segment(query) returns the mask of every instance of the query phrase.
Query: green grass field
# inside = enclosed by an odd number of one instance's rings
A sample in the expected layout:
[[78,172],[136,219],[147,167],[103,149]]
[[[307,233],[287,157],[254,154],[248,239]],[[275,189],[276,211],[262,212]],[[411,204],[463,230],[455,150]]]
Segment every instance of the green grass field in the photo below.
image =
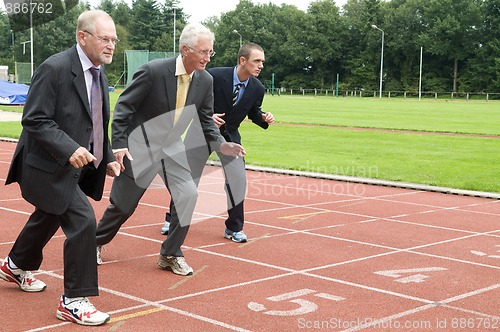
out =
[[[499,165],[500,137],[500,102],[399,99],[276,96],[266,95],[262,110],[272,112],[278,122],[265,131],[247,121],[242,124],[241,131],[247,155],[246,160],[248,164],[297,170],[407,182],[461,189],[491,192],[500,192],[500,169]],[[0,136],[18,137],[21,129],[18,123],[1,123]],[[111,93],[112,106],[116,103],[119,93]]]

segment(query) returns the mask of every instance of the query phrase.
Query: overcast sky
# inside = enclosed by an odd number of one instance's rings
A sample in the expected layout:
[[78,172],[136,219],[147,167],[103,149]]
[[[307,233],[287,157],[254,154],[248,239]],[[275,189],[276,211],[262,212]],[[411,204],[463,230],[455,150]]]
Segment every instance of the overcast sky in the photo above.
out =
[[[219,16],[223,13],[234,10],[239,2],[239,0],[217,0],[213,1],[201,0],[178,0],[179,7],[183,8],[185,13],[191,16],[189,20],[191,22],[200,22],[211,16]],[[277,5],[286,4],[294,5],[300,9],[306,11],[311,1],[307,0],[251,0],[255,4],[264,4],[273,3]],[[335,0],[335,3],[340,7],[345,4],[347,0]]]
[[[213,16],[219,16],[223,13],[234,10],[239,2],[239,0],[178,0],[179,7],[183,8],[184,12],[190,16],[189,22],[202,22],[207,18]],[[251,0],[255,4],[262,4],[273,3],[277,5],[286,4],[294,5],[300,9],[306,11],[311,1],[309,0]],[[336,4],[340,7],[344,5],[347,0],[335,0]],[[95,6],[101,1],[97,0],[87,0],[91,6]],[[4,4],[2,0],[0,0],[0,8],[5,9]],[[124,0],[128,3],[131,4],[131,0]]]

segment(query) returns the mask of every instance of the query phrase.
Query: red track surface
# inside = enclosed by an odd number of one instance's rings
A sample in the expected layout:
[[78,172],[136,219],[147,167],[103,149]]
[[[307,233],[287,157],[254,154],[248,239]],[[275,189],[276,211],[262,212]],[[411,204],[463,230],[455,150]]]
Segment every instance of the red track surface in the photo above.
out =
[[[197,212],[185,243],[184,252],[187,261],[195,270],[194,276],[182,277],[156,267],[156,257],[163,239],[160,230],[169,197],[162,185],[153,185],[143,198],[139,207],[114,240],[103,251],[104,264],[99,267],[100,296],[91,299],[98,309],[110,313],[112,320],[107,324],[92,330],[127,331],[289,331],[306,330],[353,331],[362,330],[409,331],[500,331],[500,200],[488,199],[255,172],[248,172],[245,231],[251,240],[244,245],[223,239],[225,198],[220,171],[211,167],[202,181]],[[46,291],[34,294],[22,292],[14,285],[0,280],[1,315],[0,331],[82,331],[90,328],[60,321],[54,316],[63,287],[62,246],[65,237],[60,230],[45,248],[43,265],[37,276],[49,285]],[[18,186],[14,184],[0,189],[0,257],[5,258],[33,208],[21,198]],[[0,141],[0,180],[4,183],[15,144]],[[112,181],[109,177],[103,201],[93,203],[98,219],[108,204],[107,197]]]

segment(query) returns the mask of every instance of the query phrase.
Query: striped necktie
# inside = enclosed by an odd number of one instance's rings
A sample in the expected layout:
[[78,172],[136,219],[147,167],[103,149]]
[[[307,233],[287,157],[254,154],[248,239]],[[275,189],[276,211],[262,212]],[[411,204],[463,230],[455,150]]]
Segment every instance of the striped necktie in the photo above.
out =
[[238,97],[240,90],[243,85],[243,83],[238,83],[240,84],[237,84],[235,89],[233,93],[232,102],[232,106],[234,107],[237,103]]
[[102,97],[101,86],[99,78],[100,74],[100,69],[92,67],[89,69],[92,75],[91,96],[91,110],[93,126],[93,153],[96,159],[93,163],[97,169],[103,158],[103,147],[104,133],[102,111]]

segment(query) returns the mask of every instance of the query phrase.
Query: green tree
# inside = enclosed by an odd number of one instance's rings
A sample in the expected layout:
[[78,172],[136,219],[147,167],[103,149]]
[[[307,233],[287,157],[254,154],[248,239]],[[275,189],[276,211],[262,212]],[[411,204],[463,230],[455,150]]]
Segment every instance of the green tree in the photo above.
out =
[[468,91],[500,91],[500,39],[498,33],[498,29],[500,26],[500,0],[486,0],[481,2],[482,24],[480,28],[479,39],[479,44],[475,51],[475,55],[467,64],[461,80],[461,85]]
[[457,92],[459,67],[459,63],[471,56],[478,45],[478,29],[481,25],[481,21],[480,8],[477,0],[428,0],[422,2],[422,24],[426,27],[419,33],[419,40],[429,53],[436,55],[453,62],[453,83],[452,90]]
[[154,0],[136,0],[132,6],[132,14],[130,26],[130,31],[134,32],[129,35],[129,42],[133,49],[138,50],[148,50],[153,51],[155,50],[153,46],[156,40],[161,37],[166,28],[162,16],[160,9],[160,5]]

